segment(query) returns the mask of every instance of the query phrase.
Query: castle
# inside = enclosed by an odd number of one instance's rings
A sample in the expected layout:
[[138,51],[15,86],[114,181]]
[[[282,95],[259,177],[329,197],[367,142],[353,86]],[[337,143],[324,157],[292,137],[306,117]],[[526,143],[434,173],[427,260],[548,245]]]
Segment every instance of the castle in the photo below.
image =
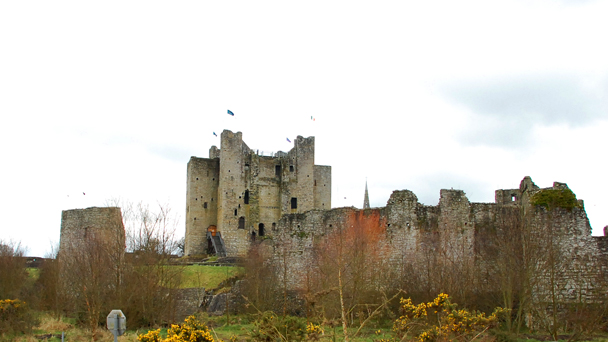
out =
[[[530,177],[525,177],[517,188],[495,190],[495,203],[471,203],[462,190],[442,189],[438,205],[422,205],[410,190],[399,190],[392,193],[385,207],[370,209],[366,183],[363,210],[352,207],[331,208],[331,167],[314,164],[314,137],[297,137],[291,151],[267,154],[251,149],[243,142],[242,133],[224,130],[221,135],[221,150],[212,145],[208,158],[191,157],[187,170],[187,192],[185,256],[194,256],[215,253],[219,256],[244,257],[254,246],[264,260],[257,263],[276,272],[267,283],[279,281],[283,288],[300,292],[320,293],[333,286],[314,278],[322,276],[323,262],[341,260],[343,255],[337,256],[336,242],[349,244],[348,239],[368,246],[367,254],[353,262],[324,270],[339,269],[343,277],[357,277],[360,283],[375,289],[405,289],[412,294],[425,292],[429,295],[444,292],[462,296],[493,296],[501,299],[500,291],[519,292],[527,310],[540,318],[559,304],[603,303],[608,286],[608,236],[592,236],[583,201],[577,198],[565,183],[556,182],[549,188],[539,188]],[[125,235],[119,208],[90,208],[62,212],[60,254],[84,248],[86,242],[111,244],[124,252]],[[346,247],[347,252],[360,253],[357,247]],[[114,256],[122,260],[122,251]]]
[[192,157],[188,163],[187,186],[185,249],[185,256],[205,254],[210,247],[222,256],[242,256],[247,252],[250,241],[257,236],[264,236],[270,231],[276,231],[279,220],[285,214],[302,213],[315,209],[331,209],[331,166],[314,165],[315,137],[304,138],[298,135],[290,152],[278,152],[270,156],[265,156],[249,148],[243,141],[241,132],[234,133],[225,129],[221,135],[221,150],[214,146],[209,149],[209,158]]
[[[582,199],[578,201],[565,184],[556,182],[551,188],[540,189],[528,176],[521,181],[519,188],[495,190],[495,203],[471,203],[462,190],[441,190],[439,205],[429,206],[419,203],[415,194],[408,190],[394,191],[384,208],[370,208],[366,193],[364,209],[348,208],[331,208],[331,167],[314,165],[314,137],[298,137],[292,150],[287,153],[280,152],[270,156],[263,156],[248,148],[242,139],[242,134],[224,131],[221,136],[221,149],[211,147],[208,159],[192,157],[188,165],[186,232],[186,255],[204,254],[208,249],[222,255],[243,257],[257,236],[272,235],[263,243],[268,247],[270,260],[283,269],[289,269],[284,280],[293,289],[299,288],[309,269],[316,264],[315,247],[334,232],[363,227],[379,236],[377,250],[382,252],[382,262],[391,265],[391,269],[409,271],[393,278],[406,282],[415,278],[415,286],[431,290],[445,290],[443,285],[430,278],[426,270],[431,266],[455,282],[464,281],[465,268],[474,269],[474,281],[491,289],[502,261],[518,251],[534,249],[533,272],[535,280],[534,296],[540,300],[548,295],[545,278],[552,277],[551,291],[557,290],[562,301],[594,300],[601,294],[605,285],[608,254],[608,242],[606,237],[593,237]],[[551,194],[565,192],[572,194],[574,204],[568,208],[549,208],[531,202],[536,193]],[[276,252],[288,245],[289,253],[279,256]]]

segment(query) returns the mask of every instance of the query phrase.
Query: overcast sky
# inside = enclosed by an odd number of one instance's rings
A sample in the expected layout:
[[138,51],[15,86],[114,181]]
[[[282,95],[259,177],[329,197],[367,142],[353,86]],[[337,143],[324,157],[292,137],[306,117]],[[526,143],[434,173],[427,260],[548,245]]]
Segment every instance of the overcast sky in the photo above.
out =
[[[554,181],[566,182],[585,205],[595,236],[608,224],[606,168],[608,86],[607,1],[326,1],[120,1],[0,1],[0,141],[2,160],[0,171],[0,239],[20,241],[30,255],[43,256],[59,239],[62,210],[104,205],[109,198],[166,203],[183,218],[185,212],[186,166],[190,156],[206,157],[223,129],[242,132],[248,147],[266,151],[288,151],[295,136],[316,136],[316,164],[332,166],[332,207],[362,206],[366,178],[372,207],[385,206],[392,190],[411,189],[422,203],[436,206],[441,188],[463,189],[471,202],[493,202],[496,188],[517,188],[523,176],[530,176],[539,187],[550,187]],[[183,219],[177,234],[184,236]]]

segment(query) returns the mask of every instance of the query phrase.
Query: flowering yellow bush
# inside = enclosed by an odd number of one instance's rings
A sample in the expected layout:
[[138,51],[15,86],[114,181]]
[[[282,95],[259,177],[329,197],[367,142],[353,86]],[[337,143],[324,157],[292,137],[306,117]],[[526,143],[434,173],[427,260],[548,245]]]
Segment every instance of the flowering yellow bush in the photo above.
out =
[[306,327],[306,334],[307,340],[318,341],[324,333],[324,331],[320,325],[315,325],[314,323],[310,322],[309,322]]
[[170,329],[168,329],[168,334],[166,339],[162,339],[160,336],[160,329],[150,331],[146,334],[138,335],[138,341],[141,342],[214,342],[214,340],[206,325],[197,320],[195,316],[190,316],[186,318],[184,323],[179,325],[171,325]]
[[160,332],[161,328],[156,330],[151,330],[149,331],[145,334],[138,335],[138,341],[141,342],[162,342],[162,340],[160,336]]
[[502,308],[496,308],[494,312],[488,317],[483,313],[475,311],[471,312],[465,309],[456,310],[457,304],[451,302],[448,294],[440,293],[433,301],[416,305],[413,304],[410,298],[400,300],[402,315],[394,322],[393,330],[400,339],[408,335],[415,338],[418,342],[437,341],[469,340],[473,336],[497,324],[500,316],[508,311]]
[[0,300],[0,334],[10,332],[20,332],[24,333],[30,331],[35,322],[35,320],[31,314],[26,303],[18,299],[7,299],[3,300]]

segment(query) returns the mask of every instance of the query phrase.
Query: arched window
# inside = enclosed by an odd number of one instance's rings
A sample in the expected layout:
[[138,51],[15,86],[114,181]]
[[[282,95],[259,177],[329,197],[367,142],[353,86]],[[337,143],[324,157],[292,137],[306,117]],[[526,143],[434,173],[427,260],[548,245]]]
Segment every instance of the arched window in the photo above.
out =
[[238,223],[238,228],[240,229],[244,229],[245,227],[245,219],[244,217],[240,217]]

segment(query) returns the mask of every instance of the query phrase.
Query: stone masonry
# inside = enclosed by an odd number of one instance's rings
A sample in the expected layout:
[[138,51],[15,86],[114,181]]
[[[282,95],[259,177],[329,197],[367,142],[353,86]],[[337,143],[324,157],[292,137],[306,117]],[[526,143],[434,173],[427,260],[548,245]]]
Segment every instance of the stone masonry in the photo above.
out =
[[67,210],[62,211],[62,215],[60,239],[60,247],[59,251],[60,255],[73,248],[80,249],[85,243],[88,238],[94,237],[96,241],[110,245],[118,244],[119,248],[124,252],[125,240],[125,232],[120,208],[116,207],[90,207],[92,208]]
[[[387,203],[387,207],[370,209],[340,208],[328,210],[313,210],[300,214],[284,215],[279,222],[277,231],[268,245],[272,250],[279,251],[282,246],[290,246],[287,255],[275,255],[275,263],[285,259],[289,269],[287,282],[293,290],[301,287],[307,271],[313,263],[315,245],[335,229],[350,230],[355,225],[366,227],[382,235],[384,260],[396,269],[408,269],[422,276],[416,281],[432,286],[424,276],[428,256],[439,257],[451,265],[476,265],[476,270],[491,280],[497,261],[496,256],[486,253],[492,246],[496,246],[497,231],[507,231],[514,227],[514,218],[527,217],[525,234],[530,237],[529,250],[535,250],[534,295],[537,302],[549,302],[553,293],[560,302],[594,301],[600,297],[606,283],[606,269],[608,238],[591,236],[591,229],[581,199],[580,206],[570,210],[558,208],[552,211],[530,204],[530,196],[541,190],[526,176],[518,189],[496,190],[496,203],[470,203],[462,190],[441,190],[439,205],[429,206],[419,203],[415,194],[408,190],[394,191]],[[565,189],[568,185],[556,182],[550,189]],[[476,279],[485,277],[477,274]]]
[[304,138],[299,136],[295,139],[293,148],[287,152],[278,152],[270,156],[265,156],[247,146],[242,139],[242,133],[224,130],[221,135],[221,149],[211,146],[208,158],[192,157],[188,163],[185,256],[206,254],[208,246],[207,232],[217,232],[223,239],[227,256],[243,256],[247,251],[251,240],[258,236],[263,236],[276,231],[278,222],[283,215],[293,213],[301,213],[315,209],[331,209],[331,166],[314,165],[314,137]]

